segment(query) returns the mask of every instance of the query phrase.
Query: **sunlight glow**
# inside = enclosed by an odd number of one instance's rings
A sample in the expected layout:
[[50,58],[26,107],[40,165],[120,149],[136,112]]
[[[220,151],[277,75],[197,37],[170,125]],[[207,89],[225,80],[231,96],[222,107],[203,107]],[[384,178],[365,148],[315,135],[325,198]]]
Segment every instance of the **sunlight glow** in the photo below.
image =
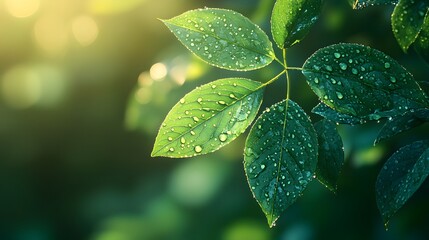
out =
[[37,9],[38,11],[40,5],[40,1],[38,0],[5,0],[5,5],[8,12],[13,16],[19,18],[25,18],[30,16],[37,12]]

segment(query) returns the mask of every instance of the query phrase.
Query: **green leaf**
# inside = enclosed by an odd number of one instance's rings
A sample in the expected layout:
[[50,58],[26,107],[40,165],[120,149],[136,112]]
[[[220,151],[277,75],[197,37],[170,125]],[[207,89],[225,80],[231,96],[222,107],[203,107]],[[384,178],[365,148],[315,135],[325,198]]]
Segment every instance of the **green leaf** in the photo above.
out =
[[425,0],[399,0],[399,2],[396,6],[391,17],[392,27],[393,32],[399,44],[405,53],[410,45],[415,42],[422,28],[425,16],[428,11],[429,7],[429,1]]
[[379,133],[374,143],[374,145],[386,139],[413,128],[418,126],[424,123],[429,121],[429,109],[418,109],[406,113],[400,116],[395,117],[388,120],[382,128]]
[[317,136],[308,116],[296,103],[290,100],[285,100],[276,104],[265,110],[252,127],[245,144],[244,165],[246,176],[254,196],[267,218],[270,227],[274,226],[275,222],[283,211],[289,206],[294,203],[304,190],[309,182],[313,179],[313,175],[316,169],[317,161],[317,146],[318,148]]
[[344,153],[343,144],[340,136],[337,131],[335,123],[325,119],[314,124],[315,129],[318,137],[318,160],[316,172],[316,178],[331,191],[336,192],[337,188],[337,183],[344,161]]
[[392,58],[377,50],[357,44],[336,44],[318,50],[309,58],[305,62],[302,71],[306,78],[309,85],[323,103],[341,113],[371,120],[377,120],[383,117],[399,115],[407,111],[412,108],[421,108],[428,105],[426,96],[411,74]]
[[378,207],[385,223],[386,227],[390,219],[405,203],[417,190],[429,174],[429,141],[417,141],[400,149],[392,155],[384,165],[377,178],[376,185],[376,199]]
[[415,48],[418,53],[424,58],[427,63],[429,63],[429,14],[426,14],[426,16],[421,30],[418,37],[415,42],[414,45]]
[[168,20],[162,20],[166,25],[185,46],[192,52],[204,61],[214,66],[230,70],[245,71],[261,68],[271,63],[275,58],[272,44],[269,40],[267,35],[256,25],[239,13],[230,10],[206,8],[186,12],[178,16]]
[[356,9],[361,9],[370,6],[380,5],[391,4],[397,4],[398,2],[398,0],[352,0],[353,4],[353,8]]
[[307,34],[312,26],[317,20],[321,11],[322,1],[320,0],[277,0],[273,9],[271,21],[271,29],[274,40],[280,49],[288,48],[302,40]]
[[229,143],[245,131],[256,116],[262,100],[264,87],[261,83],[242,78],[228,78],[215,81],[197,88],[186,95],[171,109],[161,126],[154,145],[152,156],[160,156],[180,158],[206,154],[214,151]]
[[363,124],[367,122],[365,119],[345,114],[340,113],[334,110],[326,105],[320,102],[317,106],[312,109],[312,112],[321,116],[329,120],[339,124],[345,124],[352,125]]

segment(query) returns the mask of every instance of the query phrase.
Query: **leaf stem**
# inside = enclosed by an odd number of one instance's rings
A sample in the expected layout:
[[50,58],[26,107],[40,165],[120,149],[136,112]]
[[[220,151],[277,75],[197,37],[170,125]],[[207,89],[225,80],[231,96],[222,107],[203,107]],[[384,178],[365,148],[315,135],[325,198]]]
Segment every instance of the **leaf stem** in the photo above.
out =
[[304,68],[296,67],[291,67],[285,66],[285,69],[290,70],[295,70],[302,71],[303,69]]
[[289,100],[290,98],[290,81],[289,76],[288,69],[290,69],[292,68],[288,68],[287,64],[286,55],[286,50],[287,49],[283,48],[283,61],[284,61],[283,65],[285,68],[286,82],[287,86],[286,95],[286,100]]
[[270,84],[278,79],[282,75],[286,72],[288,71],[284,70],[283,71],[268,81],[262,85],[264,87]]
[[286,68],[284,64],[285,63],[280,60],[275,56],[274,57],[275,62],[276,61],[282,66]]

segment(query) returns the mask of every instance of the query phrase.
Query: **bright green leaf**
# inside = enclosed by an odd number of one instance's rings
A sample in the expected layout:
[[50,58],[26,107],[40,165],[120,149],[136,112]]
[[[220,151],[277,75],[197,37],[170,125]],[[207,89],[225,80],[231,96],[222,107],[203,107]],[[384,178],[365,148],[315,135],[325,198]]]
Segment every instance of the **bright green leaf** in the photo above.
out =
[[290,100],[285,100],[276,104],[265,110],[255,123],[250,132],[245,144],[244,165],[247,178],[253,194],[266,216],[270,227],[274,226],[275,222],[283,211],[289,206],[294,203],[304,190],[313,177],[317,164],[317,151],[318,145],[317,136],[308,116],[296,103]]
[[353,8],[356,9],[361,9],[370,6],[378,5],[393,4],[397,4],[398,2],[398,0],[351,0],[353,3]]
[[399,44],[405,53],[410,45],[415,42],[422,28],[425,16],[428,11],[429,7],[429,1],[425,0],[399,0],[399,2],[396,6],[391,17],[392,25],[392,29],[395,36]]
[[323,103],[341,113],[371,120],[377,120],[383,117],[395,116],[403,113],[412,108],[421,108],[428,105],[426,96],[411,74],[392,58],[377,50],[357,44],[336,44],[318,50],[305,62],[302,71],[306,78],[309,85]]
[[334,110],[326,105],[320,102],[317,106],[312,109],[312,112],[321,116],[329,120],[339,124],[345,124],[352,125],[363,124],[367,122],[365,119],[345,114],[340,113]]
[[414,44],[416,51],[424,58],[427,63],[429,63],[429,14],[426,14],[426,16],[421,30],[417,39],[416,40]]
[[388,120],[382,128],[376,139],[374,145],[386,139],[413,128],[418,126],[424,123],[429,121],[429,109],[418,109],[416,110],[410,111],[400,116],[395,117]]
[[152,151],[152,156],[162,156],[179,158],[184,157],[189,157],[209,153],[214,151],[229,143],[242,133],[243,133],[256,116],[261,103],[264,89],[261,83],[241,78],[229,78],[215,81],[197,88],[186,95],[171,109],[161,126]]
[[429,141],[417,141],[400,149],[392,155],[384,165],[377,178],[376,185],[376,199],[378,207],[385,223],[386,227],[390,219],[405,203],[417,190],[429,174]]
[[275,57],[271,43],[265,33],[256,25],[239,13],[230,10],[206,8],[186,12],[178,16],[168,20],[162,20],[167,26],[183,44],[192,52],[204,61],[217,67],[231,70],[244,71],[257,69],[265,66],[271,63]]
[[316,176],[319,181],[329,189],[335,193],[337,189],[337,183],[344,161],[344,154],[343,143],[334,123],[328,120],[324,119],[314,124],[315,129],[318,137],[318,160],[316,172]]
[[288,48],[303,39],[307,34],[312,26],[317,20],[321,11],[322,1],[320,0],[277,0],[273,9],[271,21],[271,29],[274,40],[280,49]]

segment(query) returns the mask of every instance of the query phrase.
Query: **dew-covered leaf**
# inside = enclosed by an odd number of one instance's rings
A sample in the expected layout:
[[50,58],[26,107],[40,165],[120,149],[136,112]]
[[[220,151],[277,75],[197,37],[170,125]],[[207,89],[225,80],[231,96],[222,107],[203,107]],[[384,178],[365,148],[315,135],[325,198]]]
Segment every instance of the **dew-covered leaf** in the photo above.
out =
[[394,35],[402,49],[406,52],[410,45],[415,42],[422,28],[425,16],[428,11],[429,7],[429,1],[425,0],[400,0],[396,6],[391,17],[392,24],[392,28]]
[[397,4],[399,0],[352,0],[353,4],[353,8],[356,9],[361,9],[370,6],[381,5],[392,4]]
[[413,128],[418,126],[424,123],[429,121],[429,109],[416,109],[418,110],[409,111],[402,115],[389,119],[382,128],[379,133],[376,139],[374,145],[386,139]]
[[323,103],[320,103],[312,109],[312,112],[321,116],[329,120],[339,124],[345,124],[352,125],[363,124],[367,122],[365,119],[345,114],[339,113]]
[[161,126],[154,145],[152,156],[160,156],[173,157],[177,158],[194,156],[212,152],[227,144],[244,132],[256,116],[261,103],[264,89],[261,83],[246,79],[240,78],[228,78],[215,81],[197,88],[186,95],[171,109]]
[[385,225],[387,226],[389,220],[405,203],[409,199],[425,180],[429,173],[429,141],[417,141],[400,149],[392,155],[384,165],[377,178],[376,185],[376,199],[378,208],[383,218]]
[[239,13],[230,10],[206,8],[186,12],[169,20],[162,20],[167,26],[183,44],[193,53],[206,62],[217,67],[231,70],[244,71],[257,69],[265,66],[271,63],[275,57],[271,43],[265,33],[256,25]]
[[321,11],[322,1],[320,0],[277,0],[273,9],[271,21],[271,29],[274,40],[280,49],[288,48],[303,39],[307,34],[312,26],[317,20]]
[[414,45],[415,48],[418,53],[424,58],[427,63],[429,63],[429,14],[426,14],[423,25],[418,37],[415,42]]
[[325,119],[314,124],[315,129],[318,137],[318,160],[316,172],[316,178],[331,191],[336,192],[337,188],[337,183],[344,161],[344,152],[342,140],[340,136],[337,131],[335,123]]
[[244,163],[244,167],[249,185],[255,198],[265,214],[270,226],[274,226],[275,222],[284,210],[296,201],[313,177],[317,164],[317,151],[318,145],[317,136],[308,116],[296,103],[290,100],[285,100],[276,104],[265,110],[252,127],[245,144]]
[[412,108],[421,108],[428,105],[427,97],[414,79],[411,74],[392,58],[377,50],[357,44],[336,44],[318,50],[305,62],[302,71],[306,78],[309,85],[323,103],[341,113],[370,120],[377,120],[383,117],[399,115]]

